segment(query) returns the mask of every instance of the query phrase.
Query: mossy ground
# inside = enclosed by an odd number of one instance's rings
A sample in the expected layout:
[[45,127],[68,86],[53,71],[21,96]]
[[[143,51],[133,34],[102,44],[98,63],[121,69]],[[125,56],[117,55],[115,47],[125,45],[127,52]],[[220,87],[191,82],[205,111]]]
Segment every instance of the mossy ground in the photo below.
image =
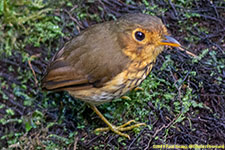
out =
[[[29,0],[1,0],[0,8],[0,84],[0,148],[5,149],[75,149],[119,149],[151,149],[153,145],[166,144],[178,144],[182,145],[197,144],[208,144],[215,145],[224,144],[225,134],[225,52],[224,31],[225,24],[224,1],[207,1],[181,0],[171,1],[165,0],[157,1],[137,0],[115,1],[111,0],[99,1],[90,1],[72,0],[59,1]],[[168,49],[159,56],[156,64],[150,75],[141,85],[144,90],[132,91],[126,95],[130,98],[117,100],[99,106],[100,111],[113,123],[118,125],[134,118],[138,122],[145,122],[147,126],[130,131],[131,140],[120,137],[111,132],[96,134],[92,131],[97,127],[106,126],[93,111],[82,102],[71,97],[65,92],[50,93],[42,91],[40,87],[40,81],[48,61],[53,54],[62,47],[65,42],[78,34],[82,30],[93,24],[115,19],[123,13],[142,12],[160,17],[174,37],[189,51],[196,54],[199,58],[194,58],[186,53],[175,49]]]

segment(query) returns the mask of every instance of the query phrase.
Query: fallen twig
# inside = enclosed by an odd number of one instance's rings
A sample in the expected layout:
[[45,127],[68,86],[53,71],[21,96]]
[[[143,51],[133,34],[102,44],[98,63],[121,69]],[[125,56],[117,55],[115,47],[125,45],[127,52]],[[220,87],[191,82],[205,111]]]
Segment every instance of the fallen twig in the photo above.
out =
[[154,134],[150,139],[147,146],[144,150],[147,150],[149,147],[152,140],[152,139],[156,137],[158,133],[164,129],[166,129],[172,125],[177,119],[181,114],[181,112],[179,115],[172,120],[169,124],[165,125],[165,124],[160,128],[156,130]]
[[197,58],[198,56],[193,53],[189,51],[188,51],[182,47],[177,48],[182,51],[184,51],[189,55]]
[[74,145],[73,150],[76,150],[77,148],[77,143],[79,138],[75,136],[74,141]]
[[29,66],[32,71],[32,72],[34,76],[35,84],[37,87],[38,81],[36,77],[36,74],[32,66],[31,61],[35,58],[40,57],[41,54],[39,54],[41,53],[30,56],[30,59],[28,61]]

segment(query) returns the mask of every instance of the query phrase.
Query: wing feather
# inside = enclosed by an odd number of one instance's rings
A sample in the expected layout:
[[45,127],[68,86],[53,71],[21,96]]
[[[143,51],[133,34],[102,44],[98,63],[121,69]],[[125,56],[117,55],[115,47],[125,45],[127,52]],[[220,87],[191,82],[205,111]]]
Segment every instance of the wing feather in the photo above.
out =
[[[83,89],[93,88],[93,87],[97,88],[102,87],[105,83],[124,70],[130,60],[127,56],[124,55],[119,44],[118,43],[116,34],[112,32],[110,27],[110,23],[103,23],[106,25],[96,25],[85,31],[80,35],[76,37],[65,45],[53,58],[50,64],[47,69],[46,73],[42,81],[42,88],[49,90],[67,90],[71,91]],[[112,42],[113,39],[115,42]]]

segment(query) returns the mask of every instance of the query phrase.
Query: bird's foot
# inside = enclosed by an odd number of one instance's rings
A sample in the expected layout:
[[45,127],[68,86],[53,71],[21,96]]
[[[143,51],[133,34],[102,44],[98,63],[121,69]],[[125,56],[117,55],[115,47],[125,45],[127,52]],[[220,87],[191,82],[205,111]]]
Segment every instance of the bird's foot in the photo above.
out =
[[[131,130],[134,128],[136,128],[140,126],[146,126],[146,124],[144,123],[137,123],[136,122],[135,120],[131,120],[126,123],[120,126],[109,125],[109,127],[101,128],[99,128],[95,129],[95,132],[101,132],[108,131],[110,130],[119,135],[127,138],[130,139],[130,136],[128,134],[122,133],[122,131],[126,131]],[[130,125],[132,123],[136,123],[135,125]],[[128,126],[129,124],[130,126]]]

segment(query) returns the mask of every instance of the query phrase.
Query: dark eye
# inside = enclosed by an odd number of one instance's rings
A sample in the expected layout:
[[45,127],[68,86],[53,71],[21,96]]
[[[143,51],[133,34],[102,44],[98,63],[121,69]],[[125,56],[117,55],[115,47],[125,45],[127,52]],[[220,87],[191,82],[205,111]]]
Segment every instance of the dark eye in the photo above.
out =
[[135,38],[139,41],[141,41],[145,38],[145,34],[142,32],[139,31],[135,32]]

